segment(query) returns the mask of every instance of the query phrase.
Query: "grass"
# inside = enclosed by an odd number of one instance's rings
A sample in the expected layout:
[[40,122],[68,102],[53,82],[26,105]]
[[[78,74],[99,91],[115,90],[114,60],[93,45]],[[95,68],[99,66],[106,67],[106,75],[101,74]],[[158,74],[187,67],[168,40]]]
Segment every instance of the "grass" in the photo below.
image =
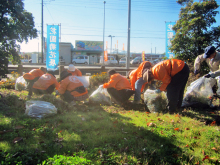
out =
[[[54,104],[58,109],[58,114],[51,117],[40,119],[31,118],[25,115],[25,104],[27,93],[26,91],[18,92],[19,91],[1,89],[0,93],[4,96],[0,101],[0,164],[40,164],[122,164],[216,164],[220,163],[220,153],[219,115],[219,110],[199,109],[185,109],[182,113],[172,115],[160,113],[149,113],[145,108],[143,104],[137,107],[129,106],[125,108],[115,105],[112,106],[84,104],[77,102],[77,105],[73,107],[64,102],[58,97],[46,95],[42,97],[35,96],[35,99],[48,101]],[[216,100],[214,104],[218,105],[220,101]]]

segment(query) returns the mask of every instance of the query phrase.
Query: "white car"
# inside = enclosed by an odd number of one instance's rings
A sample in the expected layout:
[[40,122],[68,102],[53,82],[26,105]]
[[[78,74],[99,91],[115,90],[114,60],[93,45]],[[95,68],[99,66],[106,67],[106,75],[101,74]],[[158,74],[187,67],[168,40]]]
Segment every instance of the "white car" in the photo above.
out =
[[126,63],[126,57],[124,57],[120,59],[119,62],[120,65],[125,65]]
[[[114,64],[118,64],[118,62],[115,58],[114,56],[108,56],[108,60],[103,62],[105,63],[103,64],[107,65]],[[102,65],[103,61],[103,56],[101,56],[100,58],[100,62]]]
[[74,64],[78,64],[76,63],[81,64],[88,64],[89,63],[88,60],[88,56],[87,56],[82,55],[78,56],[72,60],[73,65]]

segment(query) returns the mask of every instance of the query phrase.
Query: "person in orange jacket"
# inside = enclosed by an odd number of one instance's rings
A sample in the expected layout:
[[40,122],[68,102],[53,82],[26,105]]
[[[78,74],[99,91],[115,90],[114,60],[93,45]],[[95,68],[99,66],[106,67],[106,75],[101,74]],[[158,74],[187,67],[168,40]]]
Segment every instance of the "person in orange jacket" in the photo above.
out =
[[147,82],[143,80],[143,74],[144,74],[146,70],[150,69],[153,65],[148,61],[145,61],[141,63],[137,69],[130,72],[129,77],[132,89],[133,90],[135,90],[134,100],[133,103],[138,104],[140,101],[141,97],[141,93],[144,89],[144,88],[147,83]]
[[82,74],[80,70],[76,68],[75,67],[73,64],[70,64],[68,70],[67,71],[73,75],[71,76],[82,76]]
[[56,87],[57,91],[60,85],[58,84],[60,83],[58,83],[53,71],[48,71],[47,73],[42,75],[33,85],[33,92],[36,94],[51,94],[54,90]]
[[82,82],[75,76],[72,76],[72,74],[67,72],[68,71],[63,71],[61,74],[60,79],[61,81],[59,89],[56,91],[56,95],[60,94],[64,101],[65,101],[71,104],[71,105],[75,105],[75,101],[81,101],[85,100],[89,97],[87,89],[83,86]]
[[103,88],[107,88],[108,93],[112,96],[114,101],[116,102],[123,103],[127,101],[134,93],[130,84],[127,78],[118,73],[114,70],[110,70],[109,69],[108,74],[110,78],[110,81],[107,83],[103,84]]
[[33,85],[42,75],[46,73],[46,68],[42,67],[38,68],[40,69],[34,69],[29,72],[30,73],[25,73],[23,76],[23,77],[26,81],[28,85],[27,88],[29,91],[28,95],[28,99],[30,99],[32,95],[32,89]]
[[168,103],[167,107],[169,111],[169,113],[174,114],[177,110],[177,108],[180,108],[182,103],[184,92],[185,87],[188,80],[189,74],[189,68],[187,64],[184,61],[176,59],[169,59],[171,60],[166,60],[159,63],[158,63],[149,70],[144,73],[144,81],[149,82],[155,79],[162,81],[162,84],[159,89],[156,90],[157,94],[158,93],[162,91],[167,91],[167,95]]

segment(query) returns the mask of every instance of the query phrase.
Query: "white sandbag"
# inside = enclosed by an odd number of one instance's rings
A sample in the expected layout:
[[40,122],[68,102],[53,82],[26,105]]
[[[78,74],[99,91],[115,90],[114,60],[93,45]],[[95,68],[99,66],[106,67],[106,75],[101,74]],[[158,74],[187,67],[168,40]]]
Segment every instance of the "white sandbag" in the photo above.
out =
[[199,104],[199,103],[211,106],[211,99],[213,95],[213,91],[212,88],[216,82],[216,80],[212,78],[210,78],[200,77],[200,78],[190,84],[191,85],[187,87],[187,92],[186,90],[185,96],[182,103],[182,107],[184,107],[191,106],[195,104]]
[[147,107],[151,113],[161,112],[165,110],[166,109],[167,101],[166,93],[164,92],[156,93],[156,90],[147,89],[144,94],[144,101]]
[[23,77],[24,76],[21,76],[17,78],[15,84],[15,90],[20,90],[18,91],[25,90],[27,87],[27,83]]
[[101,86],[100,84],[99,88],[94,91],[89,98],[89,102],[93,103],[97,103],[105,105],[111,105],[111,101],[110,96],[106,88],[103,88],[102,84]]
[[31,117],[37,118],[41,118],[49,116],[56,114],[57,114],[57,109],[52,103],[43,101],[35,100],[30,100],[26,102],[26,107],[25,114],[26,114]]
[[90,84],[89,80],[90,78],[90,76],[76,76],[82,83],[86,89],[87,88],[88,88]]

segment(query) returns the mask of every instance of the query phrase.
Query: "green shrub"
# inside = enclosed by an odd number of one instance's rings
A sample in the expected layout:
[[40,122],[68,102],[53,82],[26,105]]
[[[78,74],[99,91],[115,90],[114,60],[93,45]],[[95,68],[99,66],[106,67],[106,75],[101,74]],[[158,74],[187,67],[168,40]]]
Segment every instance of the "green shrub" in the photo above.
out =
[[90,79],[90,87],[93,88],[105,83],[108,82],[109,78],[106,72],[103,72],[99,74],[98,73],[91,76]]
[[81,157],[83,156],[76,156],[75,154],[72,156],[56,155],[52,158],[49,158],[45,161],[43,161],[42,165],[60,165],[64,164],[66,165],[81,164],[90,164],[91,160],[86,160],[88,159]]

